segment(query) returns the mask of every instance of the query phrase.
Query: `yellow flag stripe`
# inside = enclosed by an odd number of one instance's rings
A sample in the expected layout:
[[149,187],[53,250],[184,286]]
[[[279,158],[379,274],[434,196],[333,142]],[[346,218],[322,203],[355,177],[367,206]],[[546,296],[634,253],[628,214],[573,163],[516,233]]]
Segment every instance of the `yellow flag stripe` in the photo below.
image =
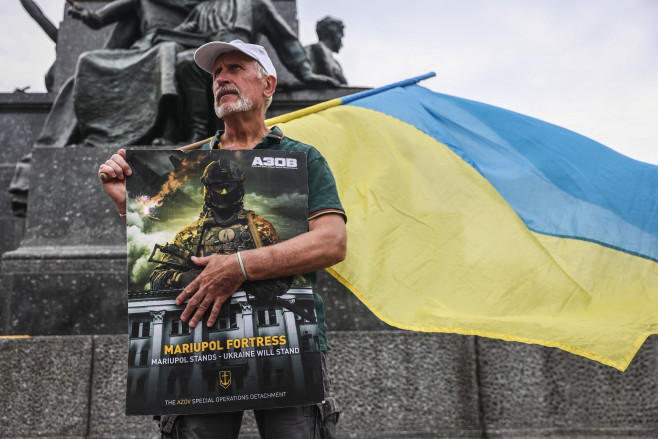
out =
[[[350,106],[339,106],[278,124],[288,136],[313,145],[321,151],[334,171],[340,196],[349,218],[347,225],[349,246],[346,260],[329,271],[351,290],[382,320],[400,328],[434,332],[456,332],[557,347],[623,370],[648,334],[657,332],[650,318],[658,309],[637,300],[647,291],[638,284],[656,280],[656,263],[590,243],[540,235],[529,230],[487,180],[444,145],[410,125],[376,111]],[[618,267],[609,271],[611,279],[595,279],[600,275],[577,266],[589,257],[599,258],[590,266]],[[622,312],[614,313],[622,285],[633,291]]]

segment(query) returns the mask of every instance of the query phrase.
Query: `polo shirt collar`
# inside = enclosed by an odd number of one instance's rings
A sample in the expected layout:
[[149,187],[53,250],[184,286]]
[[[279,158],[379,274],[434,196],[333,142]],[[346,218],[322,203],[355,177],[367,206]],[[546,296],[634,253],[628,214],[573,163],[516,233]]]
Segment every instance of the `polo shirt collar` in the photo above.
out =
[[[283,132],[281,130],[278,126],[274,126],[267,135],[263,137],[261,142],[253,148],[256,149],[260,149],[265,148],[272,145],[280,143],[284,136]],[[209,148],[202,147],[202,149],[217,149],[219,145],[221,136],[224,132],[224,130],[218,130],[213,138],[210,142]]]

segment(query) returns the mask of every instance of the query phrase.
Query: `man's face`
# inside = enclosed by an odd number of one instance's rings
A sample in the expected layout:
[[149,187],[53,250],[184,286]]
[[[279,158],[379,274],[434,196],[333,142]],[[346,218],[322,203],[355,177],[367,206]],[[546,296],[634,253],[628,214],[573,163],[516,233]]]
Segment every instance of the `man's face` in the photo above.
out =
[[238,51],[221,54],[215,62],[213,72],[213,92],[216,114],[220,118],[239,112],[246,112],[261,108],[264,103],[267,86],[265,78],[259,78],[254,59]]

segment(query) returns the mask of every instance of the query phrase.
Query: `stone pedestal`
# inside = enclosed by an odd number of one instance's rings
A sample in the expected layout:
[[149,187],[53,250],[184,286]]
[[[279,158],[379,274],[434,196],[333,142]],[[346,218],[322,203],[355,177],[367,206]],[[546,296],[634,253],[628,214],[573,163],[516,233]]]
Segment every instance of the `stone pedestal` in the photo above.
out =
[[16,169],[16,163],[24,156],[30,152],[37,135],[40,131],[54,98],[54,94],[38,93],[0,93],[0,254],[18,247],[23,233],[24,219],[15,217],[12,213],[12,203],[8,192],[9,186]]
[[[637,439],[658,437],[658,404],[656,368],[657,338],[651,336],[624,373],[583,358],[550,348],[450,334],[433,334],[390,331],[350,331],[329,333],[332,393],[341,408],[337,437],[341,439],[499,438],[608,439],[624,437]],[[0,420],[0,438],[158,438],[159,434],[150,416],[125,416],[128,344],[127,335],[104,336],[36,337],[29,339],[0,339],[0,362],[5,369],[0,390],[0,400],[5,402]],[[259,439],[253,416],[248,411],[243,421],[239,439]]]
[[481,401],[486,437],[495,438],[570,438],[593,437],[605,438],[628,437],[658,437],[658,396],[656,392],[658,359],[656,353],[658,337],[653,336],[648,338],[626,371],[622,372],[584,358],[556,349],[490,339],[479,339],[477,352]]
[[125,229],[111,201],[104,193],[97,177],[98,165],[108,157],[114,148],[68,148],[64,149],[35,149],[33,154],[29,201],[25,235],[19,248],[4,254],[2,260],[2,274],[5,287],[1,293],[7,318],[2,320],[4,333],[41,335],[111,333],[126,333],[127,317],[125,290]]
[[[4,253],[2,260],[2,277],[5,287],[0,294],[0,333],[40,335],[91,334],[125,334],[127,321],[125,228],[113,204],[103,191],[97,176],[98,166],[114,153],[118,147],[89,148],[85,147],[69,147],[64,149],[36,148],[33,152],[28,211],[24,237],[17,249]],[[326,298],[328,318],[335,319],[332,329],[380,329],[384,327],[356,298],[334,280],[325,285],[322,293]],[[364,90],[348,87],[325,90],[298,90],[283,92],[276,96],[271,109],[272,115],[287,113],[301,107]],[[355,311],[349,315],[344,311]]]

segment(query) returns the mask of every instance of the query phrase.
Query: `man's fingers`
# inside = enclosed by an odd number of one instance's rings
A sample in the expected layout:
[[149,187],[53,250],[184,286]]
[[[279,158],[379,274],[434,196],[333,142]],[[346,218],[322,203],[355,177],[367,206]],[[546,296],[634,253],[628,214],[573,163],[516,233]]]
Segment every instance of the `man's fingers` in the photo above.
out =
[[131,175],[132,171],[126,160],[126,149],[119,149],[117,153],[113,154],[109,160],[99,166],[99,176],[103,185],[114,180],[124,180],[125,177]]
[[119,152],[123,151],[123,154],[118,153],[114,155],[118,156],[117,157],[115,161],[120,165],[122,170],[123,168],[123,173],[129,176],[133,173],[133,171],[130,167],[130,166],[126,160],[126,151],[122,149]]
[[110,179],[114,179],[116,178],[116,174],[113,168],[110,167],[105,164],[101,164],[99,167],[99,176],[103,173],[107,175]]
[[181,315],[181,320],[189,321],[189,327],[195,327],[207,311],[211,309],[210,326],[214,323],[225,300],[233,294],[239,285],[233,279],[236,275],[229,276],[224,273],[228,270],[223,265],[235,263],[225,255],[213,255],[205,257],[192,257],[194,264],[205,267],[202,271],[181,293],[175,300],[176,305],[181,306],[188,297],[192,296],[188,301]]
[[[181,321],[187,321],[192,314],[197,308],[198,305],[202,303],[206,294],[203,290],[198,287],[199,284],[197,278],[185,288],[177,298],[176,297],[175,303],[179,306],[183,304],[186,298],[193,294],[194,294],[189,300],[184,310],[181,315]],[[209,304],[205,307],[208,308]]]
[[113,178],[120,180],[124,178],[124,174],[123,169],[118,163],[111,159],[106,161],[104,165],[112,171],[110,174]]
[[178,306],[181,306],[184,302],[187,297],[187,296],[184,289],[176,298],[175,300],[175,304]]
[[195,327],[198,323],[198,322],[202,320],[203,316],[205,313],[210,307],[212,303],[212,301],[206,298],[201,303],[198,307],[196,312],[193,317],[189,323],[190,328],[191,327]]
[[125,159],[125,152],[123,155],[118,153],[113,155],[112,156],[110,160],[116,164],[124,175],[128,176],[131,176],[132,171],[130,167]]
[[220,312],[223,303],[219,302],[221,301],[216,300],[212,308],[211,313],[208,318],[207,323],[207,327],[212,327],[215,323]]
[[190,299],[187,304],[181,315],[181,320],[183,321],[187,321],[192,314],[196,309],[197,305],[200,301],[195,296]]
[[180,307],[190,295],[191,296],[198,288],[198,283],[197,279],[193,280],[189,285],[187,285],[175,300],[175,304]]

